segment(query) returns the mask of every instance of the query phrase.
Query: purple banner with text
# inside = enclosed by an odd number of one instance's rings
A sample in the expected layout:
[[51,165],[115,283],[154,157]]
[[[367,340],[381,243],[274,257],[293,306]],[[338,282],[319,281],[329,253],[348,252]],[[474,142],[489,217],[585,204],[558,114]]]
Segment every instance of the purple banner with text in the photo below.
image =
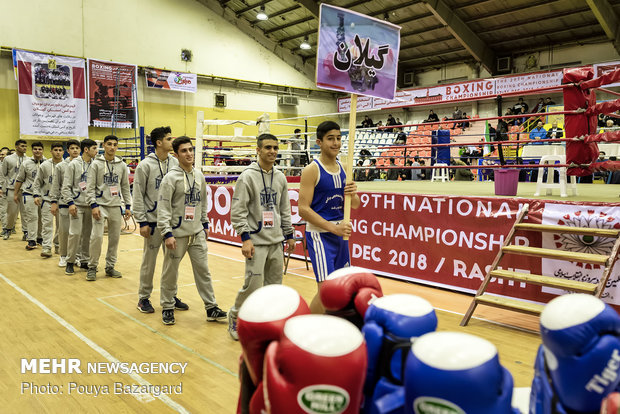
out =
[[323,4],[320,9],[319,38],[316,77],[317,86],[321,88],[393,100],[395,95],[398,57],[400,46],[400,27],[381,20],[376,19],[342,8]]

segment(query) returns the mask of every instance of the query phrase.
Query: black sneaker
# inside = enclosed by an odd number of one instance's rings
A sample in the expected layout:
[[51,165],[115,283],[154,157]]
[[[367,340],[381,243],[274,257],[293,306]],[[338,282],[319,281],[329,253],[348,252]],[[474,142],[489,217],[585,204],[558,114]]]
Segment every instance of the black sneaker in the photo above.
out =
[[36,241],[37,244],[42,246],[43,239],[41,238],[37,238]]
[[217,306],[214,307],[206,310],[207,316],[207,321],[223,321],[227,319],[227,313],[221,309]]
[[175,302],[175,309],[183,311],[185,311],[189,309],[189,305],[188,305],[180,300],[179,298],[175,296],[174,298]]
[[3,240],[8,240],[10,238],[11,232],[10,230],[6,230],[4,231],[2,236]]
[[165,325],[173,325],[175,324],[174,311],[173,309],[166,309],[162,310],[162,320]]
[[27,234],[25,231],[23,234],[22,241],[26,241],[27,239]]
[[36,242],[34,241],[28,241],[28,243],[25,248],[27,249],[25,250],[32,250],[36,249]]
[[88,262],[82,262],[79,267],[82,269],[87,270],[88,270]]
[[154,313],[154,309],[150,302],[149,298],[144,298],[139,300],[137,307],[138,310],[143,313]]
[[67,263],[65,269],[65,274],[68,275],[73,275],[75,274],[74,269],[74,264],[72,263]]

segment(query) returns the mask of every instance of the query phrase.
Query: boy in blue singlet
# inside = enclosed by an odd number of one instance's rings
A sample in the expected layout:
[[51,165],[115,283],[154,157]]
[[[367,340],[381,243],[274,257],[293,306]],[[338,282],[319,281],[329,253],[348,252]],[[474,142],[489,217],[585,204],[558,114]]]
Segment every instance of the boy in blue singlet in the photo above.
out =
[[[351,208],[357,208],[360,204],[356,184],[351,181],[345,184],[346,178],[345,170],[337,159],[341,146],[341,137],[340,126],[332,121],[326,121],[317,126],[317,144],[320,148],[320,156],[303,169],[301,178],[298,205],[301,217],[307,222],[306,229],[306,237],[308,250],[318,285],[322,283],[330,273],[340,268],[349,266],[349,254],[348,241],[343,240],[343,236],[350,236],[352,228],[350,223],[343,223],[344,213],[344,195],[351,195]],[[318,293],[312,301],[310,308],[313,313],[324,313]]]

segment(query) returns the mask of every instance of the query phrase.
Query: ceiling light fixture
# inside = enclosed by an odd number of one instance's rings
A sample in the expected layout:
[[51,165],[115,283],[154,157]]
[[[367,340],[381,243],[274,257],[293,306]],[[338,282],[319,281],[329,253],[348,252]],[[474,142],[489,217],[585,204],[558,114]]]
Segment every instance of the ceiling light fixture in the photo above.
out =
[[268,19],[268,15],[265,12],[265,6],[263,5],[260,7],[260,11],[257,13],[256,18],[259,20],[264,21]]
[[300,49],[307,50],[311,49],[311,46],[308,41],[308,37],[307,36],[303,39],[305,40],[300,44]]

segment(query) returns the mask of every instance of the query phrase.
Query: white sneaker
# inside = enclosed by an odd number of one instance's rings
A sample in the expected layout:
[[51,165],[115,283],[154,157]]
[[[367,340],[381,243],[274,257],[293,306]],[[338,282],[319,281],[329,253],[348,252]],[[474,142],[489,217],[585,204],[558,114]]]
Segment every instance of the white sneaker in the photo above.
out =
[[61,256],[58,265],[60,267],[66,267],[67,259],[67,257],[65,256]]

